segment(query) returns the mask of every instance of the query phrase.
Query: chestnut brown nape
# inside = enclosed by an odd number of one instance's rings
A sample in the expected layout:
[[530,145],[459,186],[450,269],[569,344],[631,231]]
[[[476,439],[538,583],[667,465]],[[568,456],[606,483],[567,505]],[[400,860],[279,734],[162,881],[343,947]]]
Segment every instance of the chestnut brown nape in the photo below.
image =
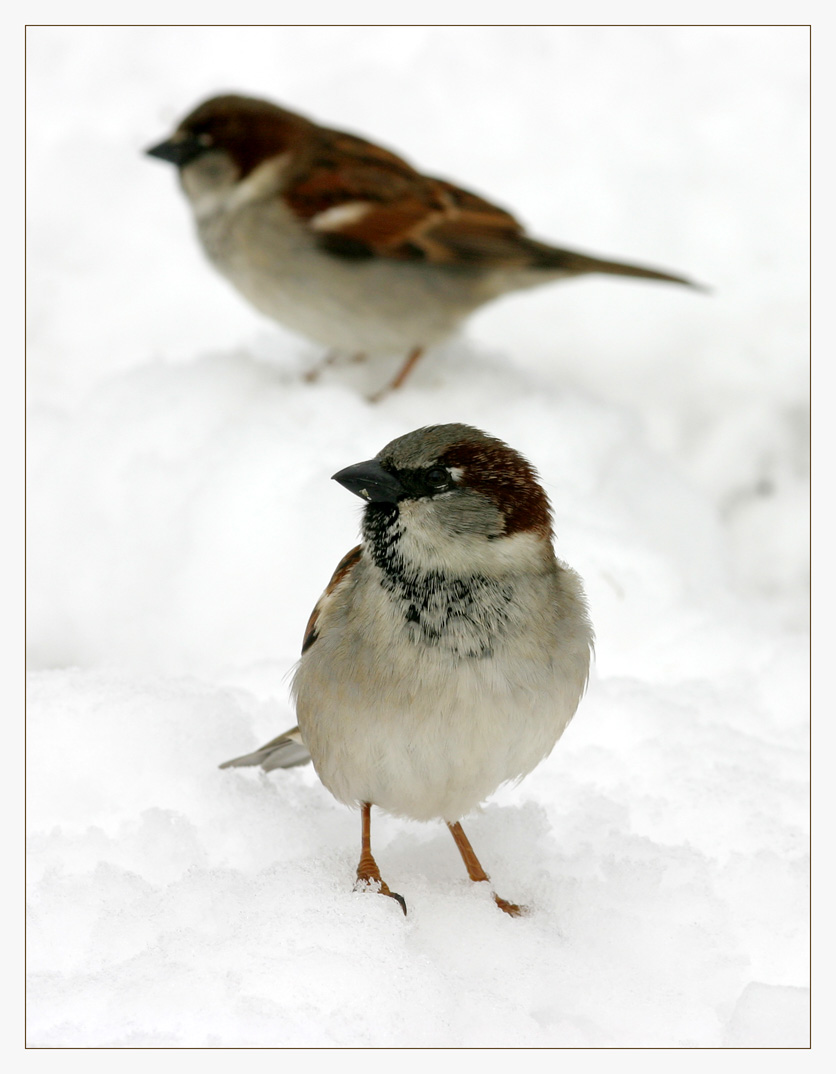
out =
[[443,464],[459,467],[465,471],[467,485],[492,500],[503,512],[505,519],[505,536],[520,532],[532,532],[546,539],[552,536],[552,516],[547,496],[541,486],[536,472],[523,456],[498,440],[456,444],[447,450],[439,460]]

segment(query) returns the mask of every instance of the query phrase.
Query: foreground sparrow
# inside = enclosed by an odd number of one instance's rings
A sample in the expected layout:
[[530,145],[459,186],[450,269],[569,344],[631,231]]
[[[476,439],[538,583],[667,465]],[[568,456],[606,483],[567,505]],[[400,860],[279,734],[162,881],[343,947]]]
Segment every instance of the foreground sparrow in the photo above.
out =
[[356,354],[403,354],[407,360],[388,388],[399,387],[426,347],[445,339],[476,308],[506,293],[581,274],[604,273],[686,284],[690,282],[675,275],[559,249],[529,237],[513,216],[473,193],[442,180],[423,175],[390,151],[353,135],[326,128],[268,102],[240,96],[222,96],[208,100],[186,117],[169,139],[147,151],[151,155],[175,164],[195,217],[199,238],[210,261],[258,310],[292,330],[334,350]]
[[[264,770],[299,765],[311,758],[321,780],[338,800],[361,809],[363,839],[356,886],[396,898],[406,914],[405,900],[384,883],[370,849],[371,806],[421,821],[446,821],[473,881],[489,881],[458,820],[505,782],[523,777],[548,755],[576,711],[587,680],[593,636],[579,577],[553,555],[550,505],[529,462],[503,442],[464,424],[422,428],[389,443],[373,460],[342,469],[333,478],[367,501],[362,524],[363,541],[342,560],[311,615],[292,682],[299,725],[254,752],[220,766],[260,765]],[[493,893],[499,908],[515,916],[523,909]]]

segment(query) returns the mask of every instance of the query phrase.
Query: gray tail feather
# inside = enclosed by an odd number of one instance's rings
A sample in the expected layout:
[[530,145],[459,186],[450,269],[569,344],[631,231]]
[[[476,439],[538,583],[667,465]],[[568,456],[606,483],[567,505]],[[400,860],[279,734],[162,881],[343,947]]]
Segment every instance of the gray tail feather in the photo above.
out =
[[255,751],[220,764],[219,768],[239,767],[260,765],[266,772],[278,768],[290,768],[308,763],[312,759],[302,740],[298,727],[296,727],[273,740]]
[[682,276],[646,267],[593,257],[576,251],[562,249],[534,240],[528,240],[527,244],[532,255],[532,268],[561,270],[570,275],[597,273],[647,279],[679,284],[702,290],[706,288]]

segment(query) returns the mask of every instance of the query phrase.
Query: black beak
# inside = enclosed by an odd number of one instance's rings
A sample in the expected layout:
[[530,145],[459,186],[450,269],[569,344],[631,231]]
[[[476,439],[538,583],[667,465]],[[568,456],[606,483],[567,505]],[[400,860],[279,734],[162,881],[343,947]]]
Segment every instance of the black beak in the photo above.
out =
[[186,165],[202,153],[206,151],[208,147],[196,138],[188,136],[172,138],[146,150],[146,154],[173,164],[179,168]]
[[383,468],[377,460],[369,460],[346,468],[333,475],[333,479],[355,494],[370,502],[377,503],[396,503],[407,494],[406,488],[395,475]]

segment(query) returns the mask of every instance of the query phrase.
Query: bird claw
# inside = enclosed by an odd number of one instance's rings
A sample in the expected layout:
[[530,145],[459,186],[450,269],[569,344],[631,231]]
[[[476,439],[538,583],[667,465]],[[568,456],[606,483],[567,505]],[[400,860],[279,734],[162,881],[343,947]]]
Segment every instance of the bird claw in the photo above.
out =
[[497,906],[506,913],[513,917],[525,916],[530,912],[528,907],[515,904],[503,899],[494,892],[492,895]]
[[399,894],[399,893],[388,891],[385,894],[394,899],[398,902],[403,912],[404,916],[407,916],[407,908],[406,903],[404,897]]
[[385,895],[397,901],[406,917],[407,913],[407,908],[405,900],[399,893],[392,892],[384,881],[374,878],[358,878],[355,883],[353,891],[357,892],[366,893],[370,892]]

